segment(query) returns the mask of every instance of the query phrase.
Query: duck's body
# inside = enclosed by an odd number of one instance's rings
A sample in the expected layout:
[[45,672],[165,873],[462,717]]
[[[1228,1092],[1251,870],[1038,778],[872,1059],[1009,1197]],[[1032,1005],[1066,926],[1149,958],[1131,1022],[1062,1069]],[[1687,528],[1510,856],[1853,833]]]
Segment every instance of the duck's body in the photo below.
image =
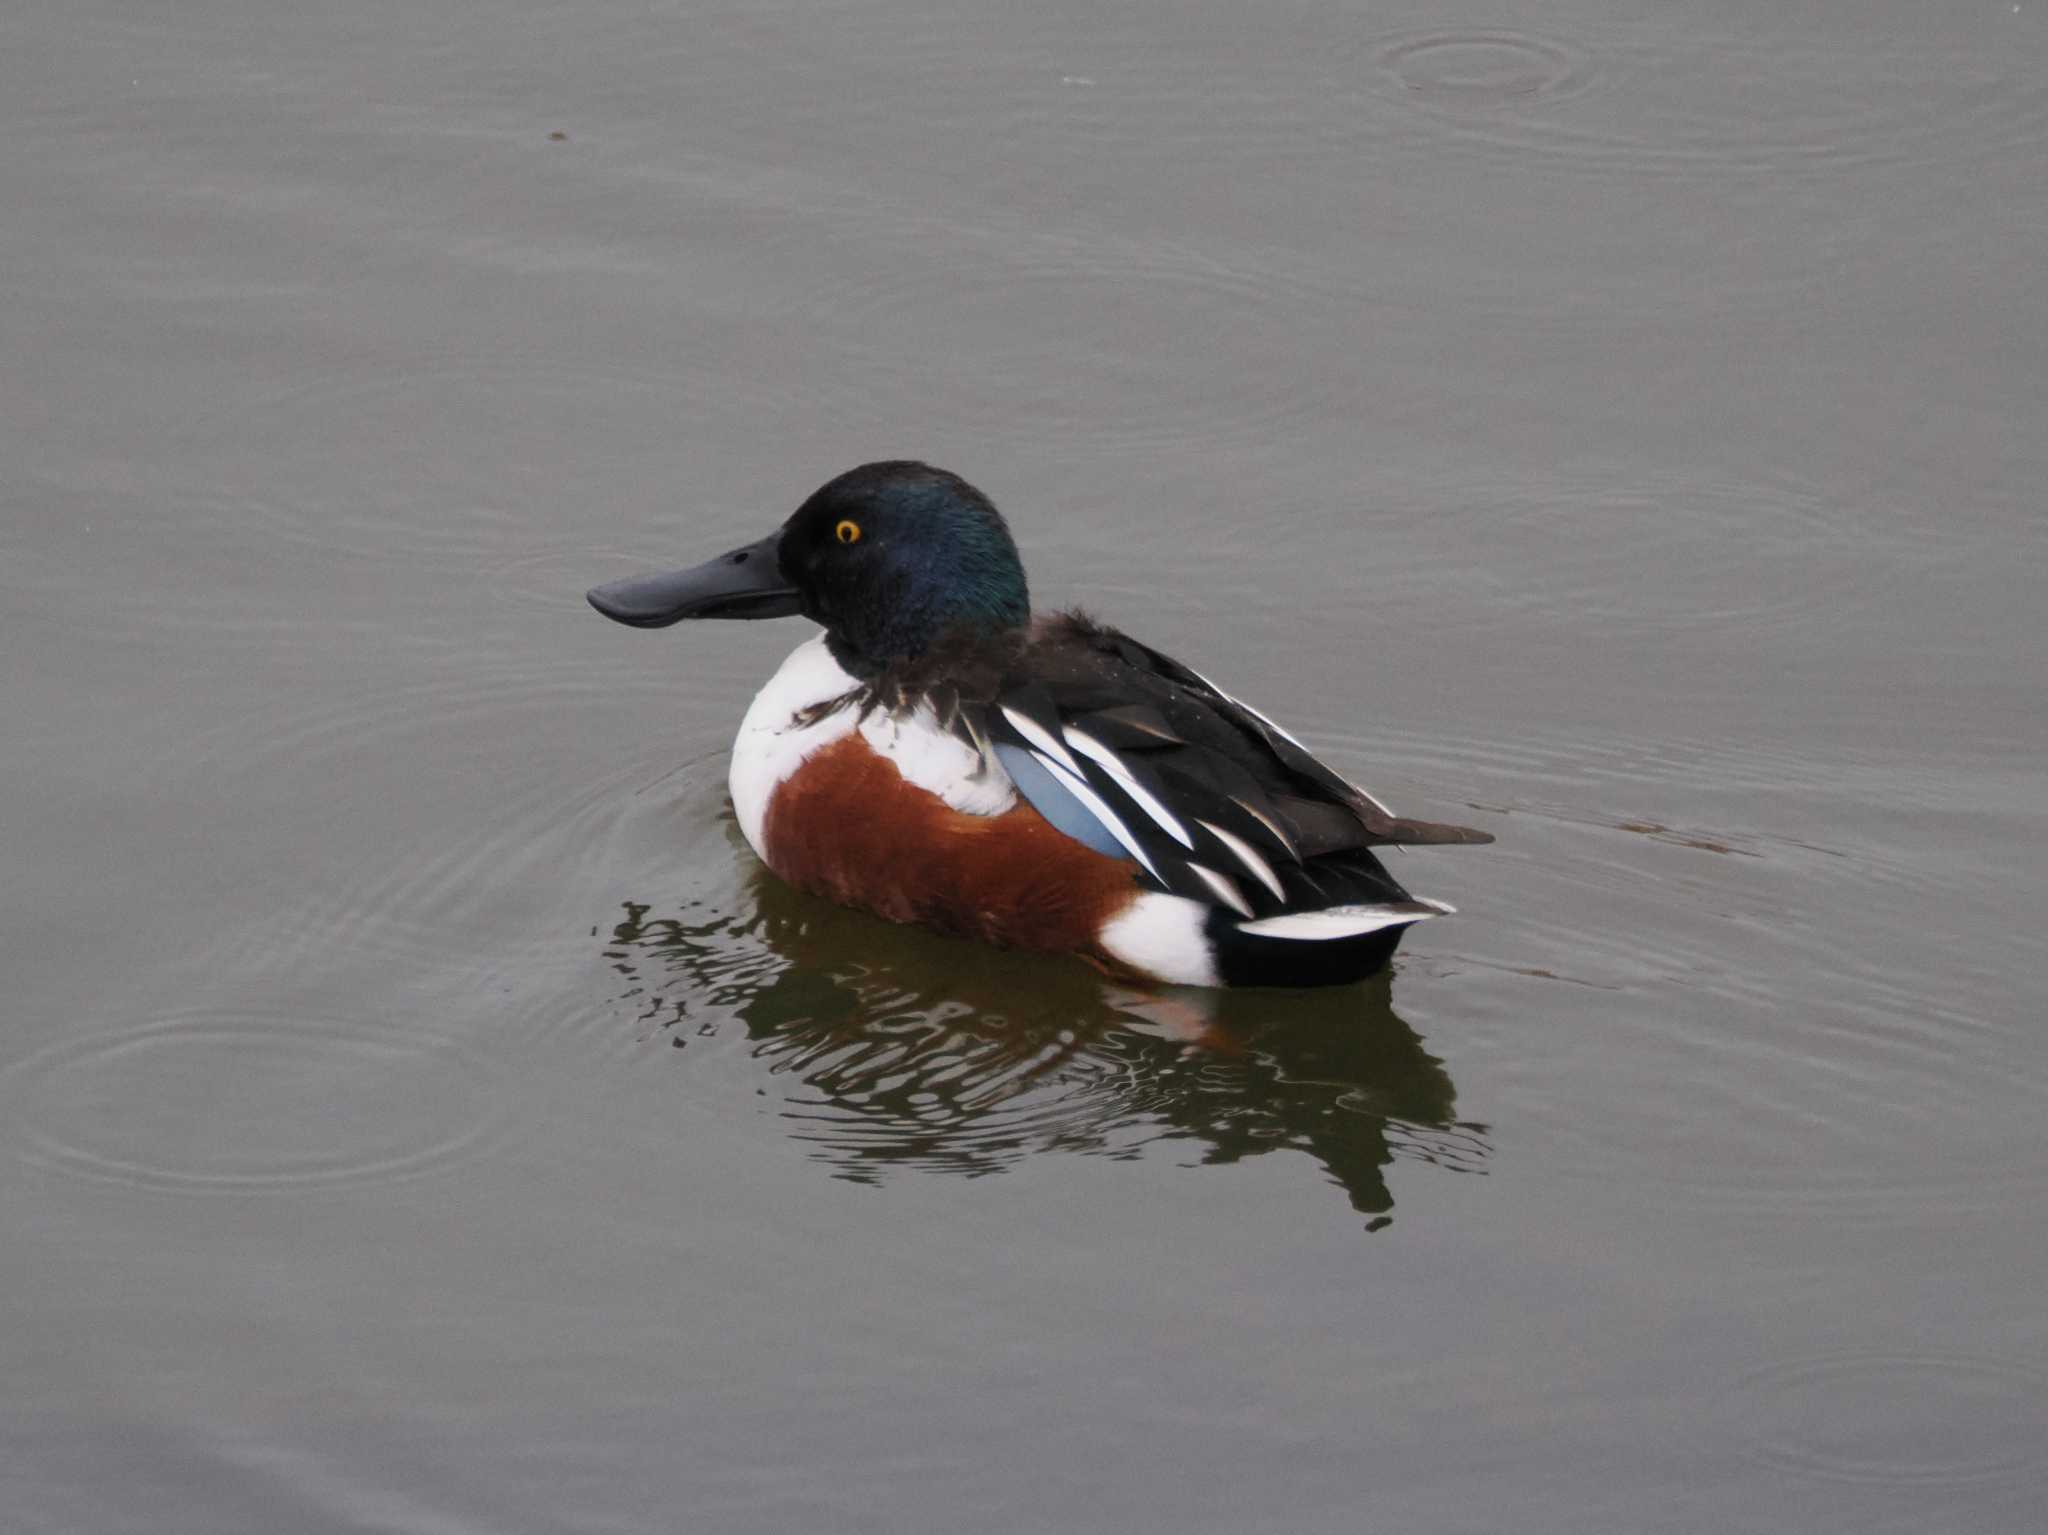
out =
[[1316,760],[1296,739],[1181,664],[1076,614],[1031,617],[1013,544],[994,507],[962,480],[920,464],[870,464],[826,485],[772,538],[679,575],[615,583],[591,593],[600,612],[645,627],[694,616],[771,616],[802,611],[827,627],[793,653],[750,706],[735,746],[729,785],[743,835],[769,868],[793,885],[881,915],[1011,947],[1077,954],[1107,969],[1177,984],[1303,986],[1357,981],[1383,967],[1406,927],[1452,908],[1407,894],[1370,850],[1391,843],[1491,841],[1483,832],[1403,820]]

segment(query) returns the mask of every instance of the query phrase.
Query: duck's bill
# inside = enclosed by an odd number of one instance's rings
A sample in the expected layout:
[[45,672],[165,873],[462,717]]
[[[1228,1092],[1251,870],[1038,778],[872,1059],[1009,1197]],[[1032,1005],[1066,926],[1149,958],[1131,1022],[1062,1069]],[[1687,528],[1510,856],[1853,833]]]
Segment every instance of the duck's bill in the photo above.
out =
[[648,576],[630,577],[591,588],[586,598],[599,613],[625,625],[647,628],[662,627],[693,618],[757,619],[796,615],[802,611],[801,595],[782,575],[778,557],[779,533],[686,570]]

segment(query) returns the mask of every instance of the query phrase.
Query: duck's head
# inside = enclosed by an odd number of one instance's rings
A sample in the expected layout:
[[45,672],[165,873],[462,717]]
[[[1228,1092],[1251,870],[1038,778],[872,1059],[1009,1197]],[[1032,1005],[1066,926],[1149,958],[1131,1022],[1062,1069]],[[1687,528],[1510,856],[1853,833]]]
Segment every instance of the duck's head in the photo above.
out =
[[590,604],[607,617],[635,627],[662,627],[687,618],[764,618],[802,614],[825,626],[835,657],[855,676],[875,676],[891,662],[919,657],[943,635],[964,628],[997,633],[1022,626],[1029,618],[1028,588],[1015,544],[1001,515],[985,495],[955,474],[910,460],[866,464],[827,482],[769,537],[685,570],[606,583],[588,592]]

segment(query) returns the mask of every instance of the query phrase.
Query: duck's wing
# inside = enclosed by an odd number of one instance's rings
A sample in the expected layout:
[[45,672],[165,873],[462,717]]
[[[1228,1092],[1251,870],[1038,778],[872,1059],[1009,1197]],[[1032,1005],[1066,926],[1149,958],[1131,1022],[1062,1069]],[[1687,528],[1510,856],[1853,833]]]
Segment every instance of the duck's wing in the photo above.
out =
[[1105,853],[1131,858],[1161,888],[1258,919],[1352,903],[1410,900],[1369,850],[1380,845],[1490,842],[1484,831],[1405,819],[1321,763],[1295,737],[1181,663],[1076,614],[1043,621],[976,721],[1022,795],[1060,829]]

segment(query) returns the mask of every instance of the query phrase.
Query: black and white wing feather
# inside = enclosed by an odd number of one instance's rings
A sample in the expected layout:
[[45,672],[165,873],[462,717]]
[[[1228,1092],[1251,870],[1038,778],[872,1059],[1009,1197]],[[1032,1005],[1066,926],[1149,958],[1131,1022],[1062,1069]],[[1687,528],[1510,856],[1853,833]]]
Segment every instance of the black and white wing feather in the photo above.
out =
[[1073,614],[1044,621],[990,703],[973,709],[976,726],[1029,801],[1060,829],[1107,854],[1131,858],[1152,886],[1230,911],[1257,927],[1336,907],[1415,905],[1417,916],[1443,909],[1439,903],[1415,902],[1369,850],[1390,843],[1490,842],[1487,833],[1404,819],[1321,763],[1294,736],[1182,664]]

